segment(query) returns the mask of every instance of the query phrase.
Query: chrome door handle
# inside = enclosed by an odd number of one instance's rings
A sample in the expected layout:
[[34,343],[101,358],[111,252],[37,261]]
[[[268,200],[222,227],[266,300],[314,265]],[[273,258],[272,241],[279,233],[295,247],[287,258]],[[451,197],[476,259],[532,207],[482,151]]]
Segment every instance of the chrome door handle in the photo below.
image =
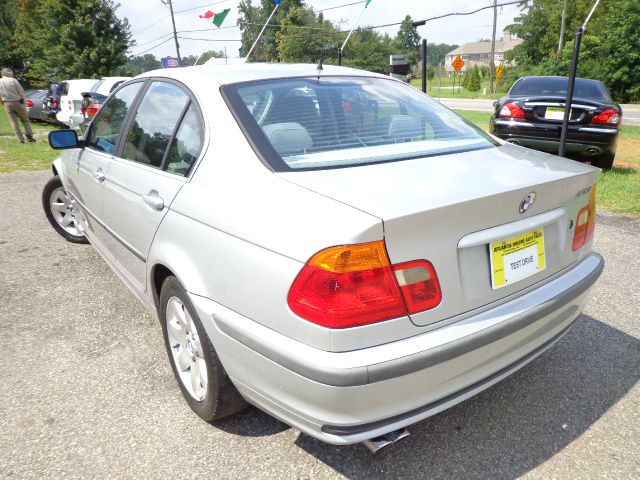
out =
[[106,177],[102,170],[98,170],[94,172],[94,176],[97,181],[101,183],[105,180]]
[[148,205],[154,209],[158,210],[162,210],[164,207],[164,200],[159,196],[157,191],[153,190],[148,193],[149,194],[142,195],[143,201]]

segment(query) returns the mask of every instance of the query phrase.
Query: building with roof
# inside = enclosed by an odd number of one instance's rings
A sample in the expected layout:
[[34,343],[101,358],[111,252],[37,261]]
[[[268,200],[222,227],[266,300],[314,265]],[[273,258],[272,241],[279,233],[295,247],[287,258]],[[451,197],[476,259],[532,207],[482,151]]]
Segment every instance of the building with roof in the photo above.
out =
[[[490,65],[491,49],[491,41],[474,42],[467,43],[457,48],[446,54],[445,59],[445,70],[449,75],[455,71],[452,65],[453,61],[459,54],[465,63],[462,69],[463,72],[476,65],[481,67]],[[504,59],[504,54],[523,42],[523,40],[518,38],[513,38],[510,33],[505,31],[502,39],[496,40],[495,44],[494,61],[495,65],[509,65]]]

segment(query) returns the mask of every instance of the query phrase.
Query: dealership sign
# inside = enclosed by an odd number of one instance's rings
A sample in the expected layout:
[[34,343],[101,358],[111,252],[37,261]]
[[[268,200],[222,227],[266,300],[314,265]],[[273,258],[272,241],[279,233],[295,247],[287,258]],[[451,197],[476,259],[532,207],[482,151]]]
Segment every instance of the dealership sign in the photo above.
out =
[[180,63],[178,59],[179,58],[167,56],[169,57],[165,57],[161,58],[161,62],[162,68],[175,68],[180,67]]

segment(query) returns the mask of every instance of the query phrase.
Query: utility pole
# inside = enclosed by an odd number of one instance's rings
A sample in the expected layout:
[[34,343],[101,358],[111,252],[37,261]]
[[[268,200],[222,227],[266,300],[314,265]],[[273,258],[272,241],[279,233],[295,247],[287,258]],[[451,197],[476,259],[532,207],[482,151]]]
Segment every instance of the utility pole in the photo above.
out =
[[489,65],[490,72],[490,93],[493,94],[495,93],[495,55],[496,23],[497,25],[497,0],[493,0],[493,27],[492,34],[491,53]]
[[563,0],[563,6],[561,18],[561,24],[559,38],[558,51],[559,55],[562,49],[564,33],[565,23],[567,0]]
[[161,0],[163,4],[168,5],[170,9],[171,18],[172,22],[174,38],[176,48],[178,63],[180,67],[181,65],[181,59],[177,34],[173,9],[172,6],[172,0]]

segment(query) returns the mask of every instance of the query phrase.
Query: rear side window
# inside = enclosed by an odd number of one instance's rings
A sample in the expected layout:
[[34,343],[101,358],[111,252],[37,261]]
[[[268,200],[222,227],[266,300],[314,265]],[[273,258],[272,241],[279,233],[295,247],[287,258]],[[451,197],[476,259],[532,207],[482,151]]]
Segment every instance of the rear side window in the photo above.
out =
[[90,148],[110,154],[114,153],[120,132],[123,126],[123,122],[138,92],[143,84],[142,82],[137,82],[124,87],[106,102],[97,114],[92,123],[86,139],[86,145]]
[[203,138],[202,126],[199,120],[195,106],[192,103],[185,115],[176,135],[173,139],[167,157],[167,166],[166,168],[168,172],[184,176],[188,175],[202,148]]
[[122,157],[157,168],[161,168],[164,156],[172,136],[185,107],[189,101],[189,95],[179,87],[171,83],[165,82],[153,82],[147,91],[137,111],[128,133]]
[[253,144],[265,160],[277,171],[323,169],[402,160],[440,154],[461,152],[494,146],[495,142],[485,133],[415,89],[399,82],[381,78],[349,77],[315,77],[272,80],[231,85],[223,88],[224,93]]
[[[568,77],[525,77],[516,82],[512,87],[509,93],[510,96],[555,96],[566,97],[568,85]],[[574,97],[594,100],[606,103],[613,102],[605,85],[598,81],[589,79],[577,78],[574,90]]]

